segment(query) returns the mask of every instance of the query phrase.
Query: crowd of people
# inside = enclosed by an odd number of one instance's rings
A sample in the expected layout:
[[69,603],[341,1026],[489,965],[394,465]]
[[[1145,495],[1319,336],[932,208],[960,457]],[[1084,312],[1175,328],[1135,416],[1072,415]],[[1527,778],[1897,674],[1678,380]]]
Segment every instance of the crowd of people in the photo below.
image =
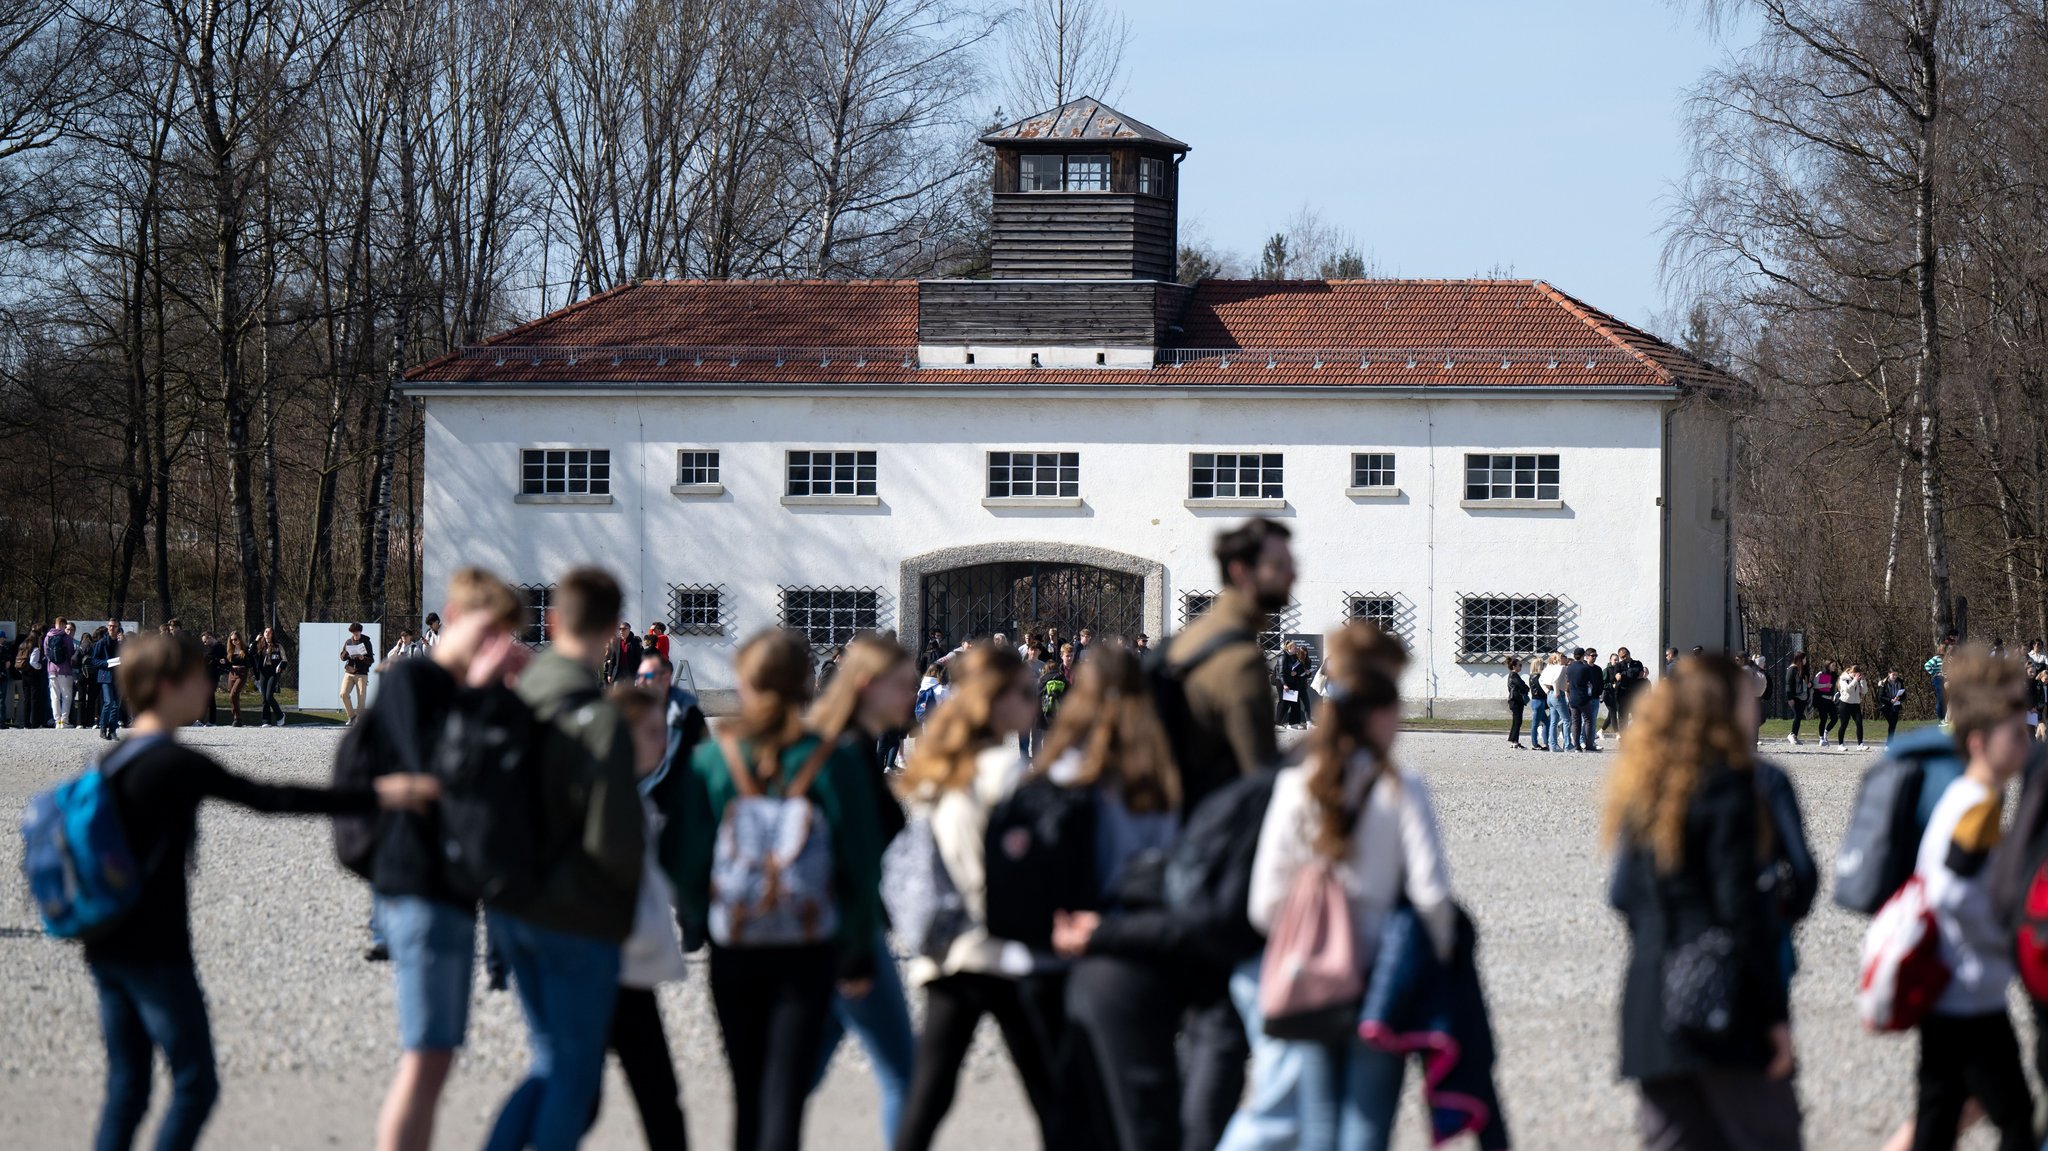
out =
[[[479,941],[521,1002],[533,1059],[498,1111],[485,1148],[575,1148],[595,1120],[607,1051],[617,1054],[650,1148],[685,1147],[684,1104],[654,988],[689,976],[700,949],[732,1081],[737,1151],[793,1151],[833,1050],[850,1033],[869,1053],[886,1145],[920,1151],[937,1143],[979,1021],[994,1018],[1047,1147],[1133,1151],[1387,1148],[1411,1056],[1431,1052],[1423,1085],[1433,1137],[1509,1146],[1472,916],[1458,903],[1427,781],[1400,764],[1402,642],[1364,621],[1326,637],[1313,728],[1283,753],[1274,721],[1308,667],[1274,669],[1258,637],[1290,599],[1295,573],[1287,528],[1256,519],[1217,538],[1222,595],[1156,652],[1146,637],[993,636],[913,654],[886,635],[866,635],[831,653],[826,675],[798,635],[765,631],[738,649],[738,712],[714,724],[675,678],[663,633],[624,625],[618,583],[592,567],[559,577],[541,651],[525,645],[526,606],[501,579],[473,567],[456,573],[430,639],[406,634],[387,656],[381,688],[341,741],[331,788],[278,787],[242,778],[170,737],[209,716],[219,674],[206,642],[176,632],[127,639],[111,678],[132,724],[97,768],[143,871],[138,901],[85,937],[109,1055],[97,1147],[130,1147],[148,1104],[152,1050],[162,1051],[173,1086],[157,1147],[193,1147],[219,1090],[185,906],[197,807],[211,797],[263,812],[327,814],[339,861],[366,881],[396,988],[397,1068],[376,1124],[380,1150],[424,1150],[469,1025]],[[1791,779],[1757,755],[1761,673],[1739,656],[1671,653],[1656,679],[1624,650],[1604,664],[1588,649],[1507,671],[1534,712],[1537,748],[1597,750],[1602,705],[1628,733],[1609,777],[1603,829],[1616,860],[1609,892],[1631,945],[1620,1001],[1620,1073],[1637,1086],[1645,1148],[1801,1147],[1791,986],[1798,968],[1793,932],[1820,886]],[[1911,837],[1892,900],[1923,889],[1946,979],[1924,1005],[1915,1120],[1900,1146],[1946,1151],[1975,1116],[1994,1124],[2006,1151],[2039,1145],[2005,992],[2016,976],[2014,918],[2048,877],[2048,775],[2030,774],[2017,826],[2001,838],[1999,803],[2027,763],[2037,704],[2025,662],[1960,649],[1943,658],[1950,769],[1924,766],[1925,804],[1885,828]]]
[[[19,638],[0,635],[0,727],[79,729],[92,725],[106,741],[131,727],[135,714],[117,685],[124,647],[138,636],[114,621],[81,632],[78,623],[58,616],[50,624],[33,626]],[[253,681],[260,697],[260,727],[285,726],[285,712],[279,696],[290,657],[275,628],[262,628],[253,643],[245,643],[239,630],[217,639],[211,631],[192,636],[175,616],[158,626],[154,634],[194,639],[201,651],[203,670],[210,688],[204,713],[191,724],[203,728],[219,724],[222,681],[227,683],[229,726],[242,726],[242,697]]]

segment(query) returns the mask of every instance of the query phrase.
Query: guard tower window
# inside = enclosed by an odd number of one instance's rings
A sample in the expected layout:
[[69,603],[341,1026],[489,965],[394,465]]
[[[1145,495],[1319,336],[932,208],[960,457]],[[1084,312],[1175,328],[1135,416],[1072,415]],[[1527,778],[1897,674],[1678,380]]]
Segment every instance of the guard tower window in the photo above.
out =
[[1024,192],[1059,191],[1064,188],[1062,170],[1064,157],[1057,155],[1027,154],[1020,157],[1020,173],[1019,190]]
[[1110,191],[1110,159],[1108,155],[1074,155],[1066,157],[1066,186],[1068,191]]
[[1166,162],[1157,158],[1144,157],[1140,159],[1138,169],[1138,191],[1142,194],[1157,196],[1166,196]]

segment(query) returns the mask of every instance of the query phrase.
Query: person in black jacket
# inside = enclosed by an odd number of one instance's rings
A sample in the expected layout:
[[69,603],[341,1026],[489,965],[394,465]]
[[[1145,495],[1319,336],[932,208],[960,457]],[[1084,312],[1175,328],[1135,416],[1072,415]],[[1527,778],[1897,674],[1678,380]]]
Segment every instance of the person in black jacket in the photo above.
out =
[[1592,648],[1578,650],[1560,682],[1567,695],[1572,719],[1570,745],[1576,751],[1596,752],[1600,751],[1597,716],[1605,684],[1605,674],[1597,662],[1597,652]]
[[1509,744],[1518,749],[1523,749],[1520,737],[1524,711],[1529,699],[1529,686],[1520,673],[1520,660],[1509,656],[1504,662],[1507,672],[1507,700],[1511,723],[1508,739]]
[[[1801,1143],[1784,942],[1788,907],[1798,901],[1759,881],[1760,870],[1775,858],[1780,837],[1772,828],[1778,805],[1765,800],[1754,766],[1752,736],[1760,711],[1748,669],[1724,655],[1688,657],[1641,702],[1635,729],[1610,782],[1604,825],[1619,854],[1611,898],[1626,918],[1631,946],[1623,992],[1620,1025],[1620,1074],[1638,1084],[1640,1133],[1645,1147],[1799,1148]],[[1667,972],[1690,968],[1712,974],[1705,987],[1726,986],[1726,999],[1684,981],[1667,988]],[[1673,1001],[1692,1009],[1676,1017],[1666,1014]]]
[[141,864],[140,900],[111,930],[87,943],[83,954],[97,988],[107,1059],[107,1086],[95,1145],[101,1149],[130,1147],[148,1108],[154,1048],[162,1048],[173,1091],[156,1139],[158,1151],[183,1151],[195,1146],[219,1092],[209,1024],[191,946],[188,883],[199,805],[211,797],[264,813],[336,813],[391,808],[422,809],[439,793],[432,778],[418,775],[387,775],[371,790],[347,792],[257,782],[228,771],[209,757],[179,745],[172,735],[204,714],[208,688],[203,651],[190,636],[150,635],[123,644],[118,688],[135,713],[130,735],[103,763],[131,852]]

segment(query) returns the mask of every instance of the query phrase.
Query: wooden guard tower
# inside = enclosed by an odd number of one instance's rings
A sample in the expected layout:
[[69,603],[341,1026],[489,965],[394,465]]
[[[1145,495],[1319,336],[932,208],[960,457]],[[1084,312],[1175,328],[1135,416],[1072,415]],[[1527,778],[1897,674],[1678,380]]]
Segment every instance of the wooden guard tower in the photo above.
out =
[[1077,279],[1173,282],[1176,276],[1178,164],[1190,147],[1087,96],[1018,121],[979,138],[995,150],[992,226],[992,276],[997,279]]

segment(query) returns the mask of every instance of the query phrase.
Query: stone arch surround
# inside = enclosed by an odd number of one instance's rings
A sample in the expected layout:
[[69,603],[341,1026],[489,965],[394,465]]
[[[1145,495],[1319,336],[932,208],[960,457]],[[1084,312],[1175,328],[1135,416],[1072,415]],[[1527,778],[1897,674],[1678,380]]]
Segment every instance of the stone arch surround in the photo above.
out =
[[1086,545],[1038,541],[1034,542],[998,542],[945,548],[906,558],[901,562],[898,607],[898,633],[905,645],[914,650],[923,643],[923,578],[929,574],[983,564],[1013,562],[1063,563],[1088,565],[1143,578],[1143,617],[1147,632],[1157,641],[1167,634],[1166,569],[1162,563],[1127,553]]

